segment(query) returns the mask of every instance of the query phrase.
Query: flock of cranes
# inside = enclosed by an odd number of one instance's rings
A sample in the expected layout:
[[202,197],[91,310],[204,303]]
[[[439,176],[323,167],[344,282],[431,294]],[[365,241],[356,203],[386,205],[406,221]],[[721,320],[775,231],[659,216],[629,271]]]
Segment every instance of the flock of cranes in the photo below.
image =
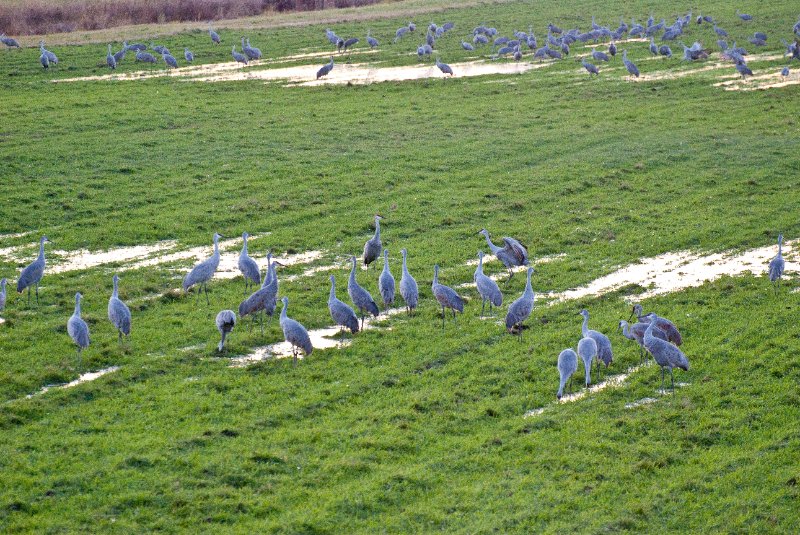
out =
[[[712,51],[696,41],[689,47],[678,40],[688,32],[693,22],[699,26],[710,26],[723,59],[731,61],[738,73],[745,77],[753,74],[747,63],[748,51],[735,41],[730,45],[727,40],[729,34],[714,17],[698,14],[694,19],[691,11],[669,25],[663,17],[659,23],[651,15],[643,25],[632,19],[630,25],[621,19],[617,28],[599,25],[592,16],[591,29],[584,31],[578,28],[564,29],[548,23],[546,39],[541,47],[532,26],[526,31],[515,31],[510,35],[501,35],[497,28],[480,25],[471,30],[471,39],[460,41],[463,50],[472,51],[481,46],[491,46],[491,59],[497,59],[508,56],[519,62],[528,51],[532,54],[532,59],[563,59],[571,53],[571,45],[577,42],[596,44],[589,57],[581,57],[581,65],[591,75],[599,76],[601,64],[609,64],[618,54],[618,43],[632,38],[649,39],[648,47],[651,55],[673,58],[673,51],[668,43],[677,41],[683,48],[682,60],[695,61],[707,59]],[[105,62],[110,69],[115,69],[129,51],[134,51],[137,62],[158,63],[157,55],[170,68],[178,68],[178,60],[165,46],[150,44],[150,48],[156,55],[149,53],[146,45],[139,43],[129,44],[124,41],[122,49],[115,53],[109,43]],[[437,49],[437,41],[455,28],[455,23],[448,22],[440,26],[432,22],[426,29],[424,42],[415,48],[419,58],[431,57]],[[233,44],[230,55],[237,62],[246,65],[251,61],[263,58],[261,49],[251,46],[249,38],[242,36],[240,53]],[[357,37],[341,37],[328,27],[325,31],[327,41],[340,53],[346,52],[362,41]],[[791,42],[781,39],[785,47],[784,57],[800,61],[800,20],[792,26],[793,37]],[[46,69],[58,64],[58,57],[40,42],[40,63]],[[395,44],[417,31],[416,23],[410,22],[395,31]],[[640,77],[639,68],[628,57],[628,49],[622,49],[622,60],[628,74],[633,77]],[[764,32],[756,31],[745,39],[755,47],[767,46],[768,36]],[[334,68],[334,60],[332,55],[329,62],[320,67],[316,74],[317,79],[327,76]],[[453,76],[453,69],[437,57],[434,64],[443,74]],[[18,41],[0,33],[0,41],[10,48],[20,48]],[[370,48],[378,48],[381,44],[368,29],[365,41]],[[221,44],[222,40],[209,21],[208,33],[213,44]],[[755,22],[754,16],[737,12],[736,17],[748,24]],[[188,48],[184,48],[184,58],[187,63],[194,62],[194,55]],[[784,79],[790,75],[789,66],[784,66],[779,73]],[[596,49],[601,44],[608,47],[606,51]],[[656,43],[656,37],[663,41],[660,45]]]
[[[643,314],[643,306],[636,304],[629,319],[618,322],[624,336],[639,345],[643,359],[649,353],[661,368],[663,391],[665,374],[669,370],[674,392],[673,368],[688,370],[690,362],[680,348],[683,340],[678,329],[671,321],[654,313]],[[277,306],[279,285],[276,268],[280,263],[267,256],[267,270],[262,282],[257,262],[249,256],[247,239],[250,235],[245,231],[238,265],[245,283],[245,298],[238,307],[238,318],[259,316],[263,335],[263,315],[273,316]],[[607,368],[613,361],[612,342],[606,334],[589,328],[590,313],[584,309],[579,312],[583,319],[577,351],[571,348],[561,351],[557,361],[560,383],[557,395],[560,400],[567,383],[576,371],[578,356],[584,362],[586,387],[591,386],[591,366],[596,362],[599,381],[600,364]],[[383,268],[377,281],[383,307],[390,308],[395,302],[397,288],[409,316],[418,308],[420,294],[417,282],[407,268],[407,249],[401,249],[402,261],[401,279],[397,286],[389,267],[389,253],[381,243],[380,216],[375,215],[375,235],[365,243],[362,259],[367,268],[379,258],[383,257]],[[347,288],[353,307],[337,298],[335,276],[330,276],[330,291],[327,303],[330,315],[336,326],[356,334],[363,328],[366,315],[379,316],[380,308],[368,290],[359,284],[356,278],[358,258],[350,256],[351,267]],[[196,287],[197,299],[203,291],[209,304],[207,284],[214,276],[220,261],[219,236],[216,232],[213,236],[213,254],[193,267],[183,279],[184,292]],[[285,341],[291,345],[295,366],[300,352],[307,356],[313,352],[313,346],[308,331],[300,322],[288,316],[288,297],[283,296],[280,325]],[[505,327],[510,334],[518,334],[521,340],[525,322],[533,311],[535,297],[531,284],[532,267],[528,267],[526,284],[522,295],[509,305],[505,319]],[[443,331],[449,309],[455,322],[457,313],[464,313],[465,301],[455,289],[439,282],[439,267],[437,263],[433,268],[431,292],[441,309]],[[17,281],[17,291],[20,295],[27,289],[29,307],[33,288],[39,304],[39,284],[45,272],[45,243],[51,241],[43,235],[39,242],[39,256],[23,269]],[[131,311],[118,295],[119,278],[116,274],[112,278],[113,288],[108,304],[108,319],[118,333],[120,343],[131,334]],[[483,229],[478,233],[484,236],[492,252],[508,268],[527,266],[529,262],[527,249],[516,239],[503,237],[504,247],[494,245],[487,230]],[[502,307],[503,294],[496,282],[483,271],[483,251],[478,251],[478,263],[473,278],[482,301],[481,318],[488,300],[490,315],[494,307]],[[78,291],[75,295],[75,310],[67,323],[67,332],[77,347],[79,367],[82,351],[90,345],[89,327],[80,315],[82,294]],[[215,323],[221,337],[217,350],[223,351],[226,338],[233,330],[237,322],[237,312],[225,308],[216,315]],[[778,253],[769,263],[769,280],[777,285],[784,272],[781,234],[778,238]],[[7,279],[0,280],[0,312],[5,308]],[[248,296],[251,286],[259,287]],[[636,315],[637,323],[628,323]]]

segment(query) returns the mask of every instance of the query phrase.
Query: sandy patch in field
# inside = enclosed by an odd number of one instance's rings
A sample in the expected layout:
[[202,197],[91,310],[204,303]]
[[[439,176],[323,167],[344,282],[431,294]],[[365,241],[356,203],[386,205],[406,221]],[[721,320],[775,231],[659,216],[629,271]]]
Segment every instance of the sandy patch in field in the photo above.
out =
[[789,76],[785,78],[781,76],[780,71],[776,69],[764,74],[755,74],[745,79],[737,76],[736,79],[724,81],[712,84],[715,87],[721,87],[727,91],[752,91],[786,87],[796,85],[800,85],[800,76],[796,72],[791,72]]
[[[272,358],[292,358],[292,347],[287,341],[277,343],[258,348],[249,354],[231,359],[231,367],[242,367],[257,362]],[[308,331],[314,351],[335,348],[341,348],[351,345],[353,338],[349,338],[335,339],[330,337],[336,336],[340,331],[340,326],[331,326]],[[404,307],[384,310],[375,318],[367,317],[364,322],[363,331],[376,327],[375,323],[381,321],[405,311]],[[298,359],[303,359],[301,350]],[[349,333],[349,329],[344,331]]]
[[652,404],[657,402],[658,400],[657,398],[648,397],[628,403],[625,406],[626,409],[631,409],[646,405]]
[[30,394],[26,396],[27,400],[35,396],[43,394],[52,389],[63,389],[70,388],[93,381],[103,376],[114,372],[120,369],[119,366],[113,366],[93,372],[88,372],[81,375],[76,379],[68,383],[59,385],[49,385],[42,387],[39,391],[34,394]]
[[32,231],[28,231],[26,232],[16,233],[0,234],[0,240],[13,239],[19,238],[32,234]]
[[[735,254],[727,253],[716,253],[705,255],[688,251],[670,252],[655,257],[641,259],[638,264],[631,265],[599,278],[585,286],[563,292],[543,295],[553,300],[551,304],[564,301],[602,295],[627,285],[636,284],[649,289],[631,299],[639,300],[702,285],[707,281],[712,281],[724,275],[735,276],[749,271],[756,275],[765,274],[768,270],[769,261],[777,254],[777,245],[771,245]],[[784,242],[783,255],[786,262],[786,271],[799,271],[800,263],[793,259],[795,240]]]

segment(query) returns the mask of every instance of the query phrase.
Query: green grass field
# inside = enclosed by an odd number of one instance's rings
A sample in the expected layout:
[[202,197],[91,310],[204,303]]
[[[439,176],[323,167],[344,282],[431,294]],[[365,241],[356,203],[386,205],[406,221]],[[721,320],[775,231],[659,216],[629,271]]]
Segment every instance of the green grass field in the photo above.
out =
[[[536,267],[532,285],[538,294],[577,287],[642,258],[677,250],[724,251],[766,246],[782,231],[789,240],[798,236],[798,86],[751,92],[725,91],[711,85],[734,67],[670,80],[628,83],[618,59],[591,81],[575,58],[527,74],[310,88],[251,82],[200,83],[165,77],[136,82],[50,83],[54,79],[104,74],[105,44],[54,47],[61,64],[47,73],[38,65],[38,49],[0,50],[1,234],[33,231],[30,236],[1,238],[0,247],[27,245],[15,260],[0,257],[0,274],[11,281],[0,339],[0,531],[7,533],[277,532],[281,533],[536,532],[793,532],[800,521],[799,295],[797,274],[789,271],[777,293],[764,276],[729,277],[643,302],[679,325],[692,368],[675,376],[686,385],[660,397],[658,367],[639,369],[625,384],[567,404],[555,405],[557,354],[580,339],[580,308],[592,311],[591,327],[608,332],[615,347],[613,375],[639,363],[636,346],[611,331],[631,312],[623,298],[643,290],[633,285],[600,297],[535,307],[522,343],[479,315],[480,298],[469,288],[466,313],[443,331],[429,287],[435,262],[444,284],[470,282],[474,268],[465,264],[486,246],[477,230],[522,238],[534,257],[566,255]],[[170,293],[192,262],[129,270],[113,265],[44,276],[40,307],[30,306],[13,289],[19,270],[36,255],[36,237],[46,233],[58,250],[98,250],[175,239],[185,248],[210,245],[211,235],[270,234],[250,243],[250,253],[324,251],[326,264],[362,250],[374,213],[384,214],[383,238],[399,281],[399,250],[405,246],[422,295],[419,315],[387,318],[384,328],[361,332],[349,347],[315,352],[295,368],[285,358],[232,369],[229,359],[283,338],[275,320],[263,336],[238,324],[226,355],[218,357],[214,316],[242,301],[242,279],[212,281],[210,305]],[[688,7],[676,2],[613,4],[567,0],[554,5],[529,2],[487,3],[430,15],[438,24],[451,19],[458,28],[441,41],[442,60],[464,61],[458,41],[481,22],[507,33],[533,25],[541,44],[549,21],[587,29],[592,15],[614,27],[621,16],[673,20]],[[735,19],[735,6],[712,0],[701,11],[715,16],[741,45],[756,29],[769,33],[767,53],[780,55],[798,12],[786,3],[749,2],[736,6],[758,18],[748,25]],[[293,316],[310,328],[328,326],[328,272],[280,284]],[[394,46],[391,37],[406,17],[335,24],[339,35],[375,35],[385,44],[373,61],[382,66],[415,64],[419,34]],[[93,337],[81,371],[120,366],[119,370],[90,383],[26,398],[44,386],[77,379],[75,349],[65,329],[78,290]],[[268,57],[326,50],[323,25],[247,32]],[[105,314],[113,272],[134,314],[132,342],[121,348]],[[229,61],[230,46],[212,47],[204,31],[158,38],[175,52],[189,45],[201,63]],[[678,60],[647,61],[646,43],[625,45],[643,73],[695,68]],[[684,40],[715,48],[711,27],[692,25]],[[506,304],[520,295],[525,279],[518,274],[505,289]],[[754,60],[753,70],[781,70],[782,60]],[[378,269],[357,276],[376,295]],[[345,265],[336,272],[340,299],[346,300]],[[629,410],[625,405],[648,396],[659,401]],[[222,30],[226,45],[239,40],[240,30]],[[141,70],[128,56],[118,72]],[[522,417],[537,406],[548,409],[537,417]],[[278,275],[299,274],[306,266],[293,266]]]

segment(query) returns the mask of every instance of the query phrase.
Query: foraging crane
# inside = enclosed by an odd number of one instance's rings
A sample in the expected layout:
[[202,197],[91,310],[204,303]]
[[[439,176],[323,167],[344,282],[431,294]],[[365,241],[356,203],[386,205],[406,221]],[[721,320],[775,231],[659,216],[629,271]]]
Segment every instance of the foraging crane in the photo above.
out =
[[395,280],[390,271],[388,260],[388,249],[384,249],[383,253],[384,259],[384,264],[383,269],[379,277],[379,292],[385,307],[389,308],[394,303],[395,289]]
[[593,338],[585,337],[578,341],[577,352],[583,362],[585,371],[585,384],[588,389],[591,384],[591,370],[592,364],[598,354],[598,347],[596,342]]
[[43,276],[45,267],[44,242],[51,242],[46,236],[42,236],[40,240],[38,257],[30,264],[23,269],[17,282],[17,292],[21,294],[24,289],[28,288],[28,305],[30,305],[30,300],[31,286],[35,286],[36,292],[36,301],[38,306],[39,298],[38,292],[39,288],[39,283]]
[[221,336],[221,340],[218,346],[218,351],[222,353],[225,344],[226,336],[233,331],[236,321],[236,314],[231,310],[226,309],[219,312],[217,315],[215,320],[216,326]]
[[188,291],[192,286],[199,284],[200,288],[198,291],[198,298],[202,290],[205,290],[205,295],[207,300],[207,304],[210,304],[208,297],[207,282],[212,278],[218,267],[220,260],[220,256],[218,242],[221,236],[216,233],[213,235],[214,251],[212,256],[196,265],[185,277],[182,285],[184,291]]
[[478,251],[478,265],[474,274],[474,278],[477,290],[482,300],[481,317],[483,317],[486,302],[488,301],[490,306],[490,316],[492,313],[492,307],[498,307],[502,306],[503,296],[496,282],[483,273],[483,251]]
[[348,293],[353,303],[359,310],[361,317],[362,329],[363,326],[365,311],[375,316],[379,316],[379,309],[369,292],[358,284],[356,280],[356,256],[351,256],[352,268],[349,276],[348,285]]
[[559,401],[562,397],[565,386],[568,380],[570,383],[570,392],[572,388],[571,376],[577,371],[577,355],[575,351],[570,348],[562,351],[558,356],[557,367],[560,377],[560,382],[557,394],[557,398]]
[[353,335],[359,331],[359,321],[353,309],[348,305],[336,297],[335,280],[334,274],[330,276],[331,287],[328,302],[327,302],[330,314],[335,324],[349,329]]
[[288,297],[285,296],[281,299],[283,306],[280,317],[280,325],[284,335],[285,341],[291,345],[293,356],[293,365],[296,367],[299,349],[303,351],[306,357],[312,353],[313,347],[306,328],[301,324],[287,315],[288,303]]
[[443,74],[449,74],[450,76],[454,76],[453,70],[452,69],[448,64],[440,62],[440,58],[436,58],[436,65]]
[[380,225],[379,221],[383,218],[381,216],[376,214],[374,218],[375,226],[375,232],[373,237],[365,243],[363,250],[363,262],[365,266],[369,266],[374,260],[376,260],[381,253],[382,249],[382,244],[380,236]]
[[218,33],[213,30],[210,20],[208,24],[209,26],[208,32],[211,39],[214,44],[220,44],[221,42],[220,35],[219,37]]
[[527,278],[525,290],[521,296],[510,305],[505,319],[505,326],[509,333],[513,333],[514,329],[518,329],[521,341],[524,328],[522,324],[530,315],[533,309],[535,296],[531,284],[531,276],[535,268],[529,267],[527,271]]
[[129,337],[131,330],[131,312],[127,305],[119,298],[118,291],[119,276],[115,274],[112,279],[113,283],[113,291],[108,303],[108,307],[107,311],[108,317],[113,326],[117,329],[119,336],[119,341],[121,344],[123,336]]
[[625,48],[623,51],[623,62],[625,66],[628,73],[633,76],[637,78],[640,76],[640,72],[637,66],[631,61],[627,57],[627,51]]
[[[630,325],[628,321],[620,320],[618,330],[621,330],[624,337],[634,341],[640,346],[640,359],[646,359],[646,354],[644,350],[644,345],[643,340],[644,334],[649,324],[638,322]],[[666,334],[658,328],[656,327],[653,332],[654,335],[666,341],[668,340]]]
[[334,60],[332,55],[328,64],[323,65],[317,72],[316,75],[316,79],[320,79],[320,78],[325,76],[330,73],[334,66]]
[[248,245],[247,240],[250,235],[246,232],[242,233],[243,245],[238,261],[238,267],[244,278],[245,287],[244,294],[246,295],[250,284],[261,285],[261,277],[259,268],[256,262],[248,253]]
[[81,301],[82,295],[79,291],[75,296],[75,306],[73,315],[69,319],[67,323],[67,332],[77,346],[78,370],[81,368],[81,358],[82,350],[86,348],[90,345],[89,329],[87,324],[81,317]]
[[407,312],[411,314],[417,307],[419,296],[418,287],[415,279],[409,272],[407,268],[407,249],[403,248],[401,252],[403,260],[402,263],[402,273],[399,285],[399,292],[406,305]]
[[778,254],[769,262],[769,278],[771,282],[776,283],[776,289],[779,281],[783,274],[785,266],[785,262],[782,256],[782,246],[783,238],[782,234],[778,234]]
[[[613,353],[611,343],[608,337],[598,331],[588,329],[589,312],[584,308],[579,314],[583,317],[583,321],[581,329],[583,337],[588,337],[593,339],[597,344],[597,360],[603,362],[606,368],[610,365],[613,360]],[[600,369],[598,365],[598,379]]]
[[439,304],[442,308],[442,328],[444,331],[445,323],[445,308],[451,309],[453,313],[453,319],[456,320],[456,311],[463,313],[464,305],[463,299],[459,296],[455,290],[445,285],[440,284],[438,279],[439,267],[437,263],[434,267],[434,275],[431,287],[434,296]]
[[643,339],[645,347],[652,356],[661,369],[662,380],[661,385],[662,393],[664,389],[664,381],[665,369],[669,369],[671,377],[671,384],[674,395],[674,381],[673,368],[677,367],[685,371],[689,371],[689,363],[687,357],[678,347],[671,343],[660,339],[653,334],[656,326],[660,318],[652,312],[651,315],[652,320],[648,326]]
[[233,45],[232,50],[232,56],[236,62],[246,65],[248,64],[248,59],[246,55],[236,52],[235,47],[235,45]]
[[[667,340],[677,346],[682,345],[682,337],[676,326],[669,320],[663,317],[658,317],[658,324],[655,326],[667,335]],[[628,321],[632,319],[634,315],[638,318],[639,322],[644,323],[650,323],[653,313],[643,314],[643,310],[642,305],[638,303],[634,305],[631,316]]]
[[485,228],[478,232],[484,236],[489,247],[492,252],[505,266],[509,272],[509,277],[507,282],[510,281],[514,274],[512,268],[518,266],[527,266],[529,261],[527,248],[514,238],[507,237],[503,237],[504,247],[498,247],[490,240],[489,233]]

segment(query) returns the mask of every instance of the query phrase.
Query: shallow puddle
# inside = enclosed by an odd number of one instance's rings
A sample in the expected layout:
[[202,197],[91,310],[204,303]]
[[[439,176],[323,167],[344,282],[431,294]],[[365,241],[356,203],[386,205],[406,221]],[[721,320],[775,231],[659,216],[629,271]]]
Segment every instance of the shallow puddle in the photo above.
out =
[[789,76],[784,78],[776,68],[765,74],[759,74],[743,79],[738,76],[734,79],[720,82],[713,84],[714,87],[721,87],[727,91],[752,91],[779,88],[800,85],[800,75],[793,73]]
[[120,369],[119,365],[110,367],[93,372],[88,372],[81,375],[76,379],[66,384],[44,386],[36,393],[27,395],[26,398],[29,399],[35,396],[43,394],[52,389],[63,389],[70,388],[89,382],[93,381],[103,376],[114,372]]
[[[250,354],[233,358],[231,360],[231,367],[242,367],[257,362],[272,358],[292,358],[292,347],[287,341],[277,343],[258,348]],[[345,338],[334,338],[342,329],[338,326],[331,326],[308,331],[314,351],[335,348],[342,348],[348,346],[352,343],[353,337],[347,329]],[[392,316],[405,312],[405,308],[395,308],[382,311],[376,318],[367,317],[364,322],[363,330],[377,328],[376,323],[383,321]],[[301,350],[298,358],[303,359]]]

